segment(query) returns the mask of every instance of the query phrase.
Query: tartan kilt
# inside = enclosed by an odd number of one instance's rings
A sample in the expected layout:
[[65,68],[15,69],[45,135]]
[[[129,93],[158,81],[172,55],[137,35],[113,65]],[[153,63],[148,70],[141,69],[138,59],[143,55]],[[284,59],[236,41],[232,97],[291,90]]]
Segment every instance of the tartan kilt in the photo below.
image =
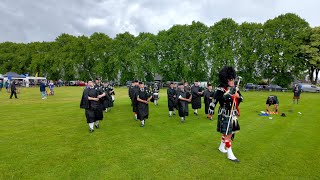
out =
[[[227,129],[228,126],[229,116],[228,116],[221,114],[222,115],[218,115],[217,127],[217,131],[221,133],[222,134],[226,134]],[[228,133],[227,134],[233,134],[231,133],[236,132],[240,130],[240,126],[238,121],[236,120],[232,120],[231,118],[229,125]]]

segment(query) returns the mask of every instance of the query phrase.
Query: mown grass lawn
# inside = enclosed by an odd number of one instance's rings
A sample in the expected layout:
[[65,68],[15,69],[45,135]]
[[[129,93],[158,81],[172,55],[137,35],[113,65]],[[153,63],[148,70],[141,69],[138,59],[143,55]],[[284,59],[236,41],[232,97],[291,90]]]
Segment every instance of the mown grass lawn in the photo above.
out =
[[[233,143],[233,151],[241,162],[233,163],[217,150],[220,140],[220,136],[216,131],[216,114],[213,121],[206,120],[203,106],[198,116],[194,116],[190,106],[190,115],[183,125],[178,116],[169,118],[167,105],[166,90],[161,90],[159,106],[150,105],[150,117],[144,128],[139,128],[139,123],[134,120],[126,88],[116,88],[116,97],[115,106],[111,112],[105,113],[105,117],[101,124],[101,128],[90,134],[86,122],[83,110],[78,107],[82,93],[82,88],[78,87],[56,88],[56,96],[50,96],[43,101],[38,88],[24,88],[18,95],[19,99],[9,99],[9,94],[2,90],[0,94],[0,179],[232,179],[320,179],[318,171],[320,164],[320,132],[320,94],[308,93],[302,93],[300,104],[292,104],[292,92],[243,92],[246,101],[241,104],[241,115],[239,119],[241,128]],[[287,116],[273,115],[271,120],[267,117],[258,116],[259,112],[265,110],[265,100],[270,93],[278,96],[280,103],[280,112],[285,112]]]

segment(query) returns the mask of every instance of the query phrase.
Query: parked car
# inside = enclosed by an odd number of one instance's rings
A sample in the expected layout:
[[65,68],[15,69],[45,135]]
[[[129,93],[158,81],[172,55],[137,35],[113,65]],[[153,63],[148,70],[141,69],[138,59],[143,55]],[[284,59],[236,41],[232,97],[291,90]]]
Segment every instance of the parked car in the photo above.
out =
[[78,86],[86,86],[86,83],[83,81],[79,81],[78,84]]
[[301,88],[302,92],[318,92],[319,94],[320,90],[320,87],[314,86],[316,85],[308,84],[299,84],[300,88]]
[[283,88],[280,86],[272,84],[269,84],[266,88],[266,90],[273,91],[283,91],[281,92],[287,91],[287,88]]
[[251,83],[247,83],[244,87],[244,91],[255,90],[261,90],[262,87],[256,84]]

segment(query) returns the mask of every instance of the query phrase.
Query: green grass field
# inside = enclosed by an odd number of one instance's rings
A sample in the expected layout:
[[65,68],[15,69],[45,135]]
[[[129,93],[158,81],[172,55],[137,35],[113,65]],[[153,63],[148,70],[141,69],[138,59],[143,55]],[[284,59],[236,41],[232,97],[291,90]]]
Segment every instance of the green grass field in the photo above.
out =
[[270,92],[242,92],[246,100],[240,105],[241,113],[240,122],[241,130],[236,136],[233,146],[233,151],[241,162],[236,164],[228,160],[225,154],[220,153],[217,148],[220,142],[220,135],[216,131],[216,114],[213,121],[207,120],[204,114],[204,104],[198,116],[194,116],[190,106],[190,116],[186,118],[186,122],[182,124],[178,116],[168,117],[166,90],[161,90],[159,106],[150,105],[149,119],[144,128],[139,127],[139,122],[134,120],[126,88],[116,88],[116,97],[115,106],[111,112],[105,113],[105,117],[101,124],[101,128],[90,134],[86,122],[83,109],[78,108],[83,89],[79,87],[55,88],[56,96],[50,96],[45,100],[41,99],[39,88],[22,89],[18,99],[9,99],[9,94],[2,90],[0,94],[0,115],[1,119],[0,132],[0,179],[320,179],[318,171],[320,164],[319,132],[320,128],[319,117],[320,94],[308,93],[302,93],[300,104],[292,104],[292,92],[284,92],[271,93],[278,96],[280,103],[280,112],[286,112],[287,118],[272,114],[273,120],[257,115],[265,109],[265,101]]

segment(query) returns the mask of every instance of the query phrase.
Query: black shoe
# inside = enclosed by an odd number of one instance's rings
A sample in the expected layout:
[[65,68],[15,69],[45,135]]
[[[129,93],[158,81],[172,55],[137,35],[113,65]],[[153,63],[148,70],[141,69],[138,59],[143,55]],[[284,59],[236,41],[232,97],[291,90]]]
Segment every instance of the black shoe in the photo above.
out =
[[144,127],[146,125],[142,124],[141,123],[140,127]]
[[97,128],[95,129],[99,129],[99,124],[94,126]]
[[195,115],[198,116],[198,113],[194,112]]
[[241,162],[237,159],[231,160],[233,159],[228,159],[232,161],[232,162],[239,163]]
[[94,132],[94,129],[89,129],[89,132],[92,133]]

